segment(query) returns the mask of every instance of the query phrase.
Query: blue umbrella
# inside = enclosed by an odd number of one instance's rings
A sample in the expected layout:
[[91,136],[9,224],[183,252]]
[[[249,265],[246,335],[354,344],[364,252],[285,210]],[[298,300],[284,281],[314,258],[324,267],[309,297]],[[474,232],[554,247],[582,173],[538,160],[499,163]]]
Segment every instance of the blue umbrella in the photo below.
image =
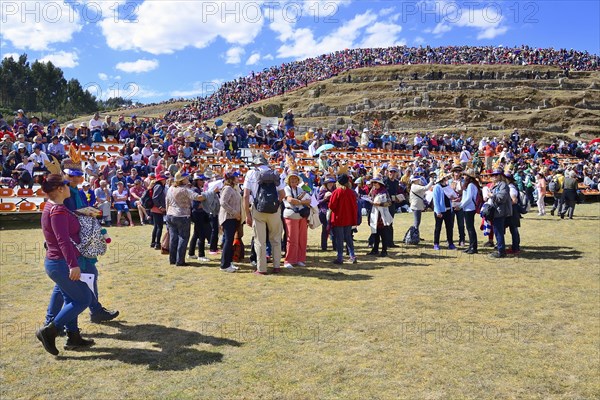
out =
[[314,154],[317,155],[318,155],[323,152],[334,148],[334,145],[332,144],[324,144],[317,149]]
[[215,124],[218,128],[219,127],[223,125],[223,121],[222,119],[219,119],[215,120]]

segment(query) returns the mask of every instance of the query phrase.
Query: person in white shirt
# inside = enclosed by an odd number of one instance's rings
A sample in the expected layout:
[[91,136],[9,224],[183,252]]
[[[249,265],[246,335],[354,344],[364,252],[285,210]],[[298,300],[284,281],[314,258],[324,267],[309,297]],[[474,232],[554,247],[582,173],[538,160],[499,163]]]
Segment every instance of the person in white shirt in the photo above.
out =
[[50,162],[48,157],[41,149],[41,145],[36,144],[33,146],[34,154],[30,155],[30,159],[34,162],[34,166],[33,171],[47,171],[45,164]]
[[142,147],[141,153],[144,157],[148,158],[153,155],[153,151],[150,140],[149,142],[148,140],[143,148]]
[[467,150],[466,146],[463,146],[459,157],[460,159],[461,165],[465,168],[472,157],[470,152]]
[[94,116],[89,122],[88,126],[90,130],[90,136],[92,137],[96,136],[96,138],[101,137],[103,123],[100,119],[100,114],[95,112]]
[[[246,223],[253,228],[254,240],[254,244],[257,256],[257,270],[254,272],[261,275],[266,275],[267,269],[266,248],[267,240],[271,243],[274,273],[279,272],[281,263],[281,245],[283,230],[283,223],[279,212],[273,214],[258,212],[254,207],[250,210],[250,205],[257,194],[259,188],[258,181],[259,174],[264,171],[271,170],[265,157],[261,155],[255,158],[253,162],[256,168],[248,172],[245,178],[243,188],[244,192],[243,199],[243,203],[246,214]],[[285,183],[281,179],[277,188],[280,202],[284,199],[285,195],[284,191]]]

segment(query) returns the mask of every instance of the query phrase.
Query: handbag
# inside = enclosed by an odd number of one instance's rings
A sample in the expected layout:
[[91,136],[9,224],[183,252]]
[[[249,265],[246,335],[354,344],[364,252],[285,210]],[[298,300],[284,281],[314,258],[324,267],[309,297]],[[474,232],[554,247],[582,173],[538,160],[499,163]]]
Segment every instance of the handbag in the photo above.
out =
[[302,218],[308,218],[310,215],[310,208],[305,206],[304,207],[296,211]]

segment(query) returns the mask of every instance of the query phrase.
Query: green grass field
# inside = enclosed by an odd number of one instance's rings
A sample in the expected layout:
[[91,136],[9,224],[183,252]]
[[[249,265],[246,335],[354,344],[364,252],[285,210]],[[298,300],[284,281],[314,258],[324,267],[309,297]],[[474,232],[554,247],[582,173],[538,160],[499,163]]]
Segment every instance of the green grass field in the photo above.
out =
[[[91,324],[85,311],[80,320],[84,335],[95,338],[97,344],[86,352],[63,351],[61,337],[59,358],[45,352],[33,333],[42,323],[52,284],[43,269],[43,239],[38,224],[22,229],[2,222],[0,285],[0,398],[171,399],[530,399],[599,399],[600,328],[600,203],[578,206],[574,221],[528,214],[522,222],[522,255],[497,261],[487,257],[488,249],[473,257],[457,251],[432,251],[433,214],[424,215],[422,234],[426,241],[418,247],[401,247],[386,259],[366,257],[368,228],[364,223],[357,237],[359,263],[338,268],[330,263],[334,254],[317,252],[318,231],[309,231],[310,253],[307,267],[283,271],[280,275],[256,276],[246,263],[238,274],[220,273],[217,262],[184,268],[169,266],[167,258],[149,247],[150,227],[112,228],[110,252],[99,261],[101,303],[122,312],[116,321],[102,325]],[[396,215],[395,238],[399,242],[412,220],[411,214]]]

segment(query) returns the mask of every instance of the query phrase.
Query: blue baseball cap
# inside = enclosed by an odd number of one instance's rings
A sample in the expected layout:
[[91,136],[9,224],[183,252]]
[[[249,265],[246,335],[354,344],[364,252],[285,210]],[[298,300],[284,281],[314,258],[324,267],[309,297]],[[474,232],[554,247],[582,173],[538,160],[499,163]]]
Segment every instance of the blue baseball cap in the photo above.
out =
[[69,176],[82,176],[84,175],[83,171],[75,169],[65,169],[64,172],[66,174]]

